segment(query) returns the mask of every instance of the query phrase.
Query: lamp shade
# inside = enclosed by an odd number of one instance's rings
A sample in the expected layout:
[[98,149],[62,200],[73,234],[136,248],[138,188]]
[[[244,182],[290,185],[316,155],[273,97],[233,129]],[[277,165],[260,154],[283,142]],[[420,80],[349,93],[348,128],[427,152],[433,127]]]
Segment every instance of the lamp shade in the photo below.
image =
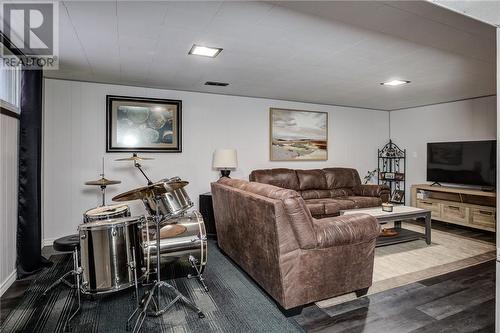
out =
[[226,169],[237,168],[237,153],[235,149],[218,149],[214,152],[213,157],[213,168],[218,169]]

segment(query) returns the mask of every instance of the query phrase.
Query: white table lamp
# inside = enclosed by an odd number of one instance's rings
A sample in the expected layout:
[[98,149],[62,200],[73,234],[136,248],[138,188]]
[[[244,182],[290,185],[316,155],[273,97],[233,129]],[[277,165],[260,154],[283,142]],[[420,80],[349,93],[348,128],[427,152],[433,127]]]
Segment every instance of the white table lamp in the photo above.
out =
[[237,158],[237,154],[236,149],[216,149],[213,155],[213,169],[219,169],[221,173],[221,177],[229,177],[230,173],[230,169],[234,169],[238,167]]

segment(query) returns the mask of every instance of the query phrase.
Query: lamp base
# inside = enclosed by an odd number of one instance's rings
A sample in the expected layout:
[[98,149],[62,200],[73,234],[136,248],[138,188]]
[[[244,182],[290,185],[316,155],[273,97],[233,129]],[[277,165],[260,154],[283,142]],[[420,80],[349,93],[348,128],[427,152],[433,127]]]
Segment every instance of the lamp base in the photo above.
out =
[[224,177],[230,178],[230,175],[229,177],[231,170],[223,169],[220,170],[221,174],[221,178]]

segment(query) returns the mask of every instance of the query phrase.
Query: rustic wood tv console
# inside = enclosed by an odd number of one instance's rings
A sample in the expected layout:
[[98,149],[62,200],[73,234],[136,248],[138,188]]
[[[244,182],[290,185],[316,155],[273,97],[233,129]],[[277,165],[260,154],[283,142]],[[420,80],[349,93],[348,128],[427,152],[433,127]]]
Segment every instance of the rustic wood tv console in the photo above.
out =
[[[494,232],[496,223],[496,193],[472,189],[454,187],[438,186],[433,186],[426,184],[419,184],[411,186],[411,205],[415,207],[423,208],[431,210],[432,219],[449,223],[461,225]],[[425,193],[424,197],[417,198],[418,192]]]

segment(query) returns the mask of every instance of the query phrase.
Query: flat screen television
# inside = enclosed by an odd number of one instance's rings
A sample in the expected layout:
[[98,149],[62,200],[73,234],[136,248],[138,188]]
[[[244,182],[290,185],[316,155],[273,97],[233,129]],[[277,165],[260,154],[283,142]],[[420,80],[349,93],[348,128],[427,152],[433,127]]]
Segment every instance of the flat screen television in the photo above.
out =
[[465,185],[475,185],[485,187],[496,187],[496,140],[490,140],[488,141],[441,142],[427,144],[427,181],[441,183],[449,183]]

